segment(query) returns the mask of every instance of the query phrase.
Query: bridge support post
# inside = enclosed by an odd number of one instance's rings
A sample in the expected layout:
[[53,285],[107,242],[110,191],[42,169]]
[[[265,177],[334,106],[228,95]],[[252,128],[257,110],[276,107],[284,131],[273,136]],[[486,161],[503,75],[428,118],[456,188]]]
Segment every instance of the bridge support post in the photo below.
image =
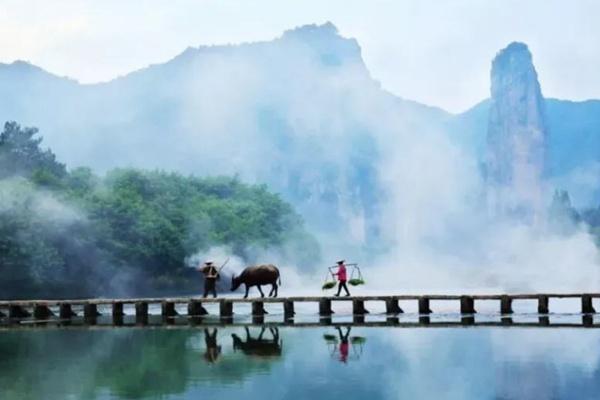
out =
[[233,302],[229,301],[223,299],[219,301],[220,317],[223,318],[232,318],[233,316]]
[[549,312],[549,300],[548,296],[542,295],[541,294],[538,298],[538,314],[548,314]]
[[117,302],[112,304],[112,316],[115,317],[122,317],[124,314],[124,307],[122,302]]
[[122,302],[116,302],[112,304],[112,320],[113,324],[118,326],[123,324],[124,314],[124,306]]
[[331,306],[331,300],[326,298],[322,298],[324,299],[319,300],[319,315],[322,316],[331,316],[333,313]]
[[33,313],[34,319],[39,320],[43,320],[47,319],[51,316],[54,315],[47,305],[43,304],[35,304],[33,308]]
[[188,316],[203,316],[208,314],[207,310],[203,307],[201,302],[197,300],[191,300],[188,304]]
[[252,303],[252,315],[255,316],[262,316],[265,314],[267,314],[266,310],[264,308],[264,303],[261,301],[255,301],[253,302]]
[[427,297],[420,297],[418,300],[418,306],[419,314],[428,314],[432,313],[431,309],[430,308],[430,299]]
[[136,302],[135,304],[136,318],[136,323],[141,324],[147,324],[148,320],[148,303],[146,302]]
[[591,314],[595,313],[595,310],[593,306],[592,297],[589,295],[582,295],[581,299],[582,311],[580,311],[584,314]]
[[25,318],[31,316],[31,315],[24,307],[17,305],[9,305],[9,318],[12,319],[18,319]]
[[391,299],[387,299],[385,302],[386,306],[386,314],[390,315],[394,315],[398,314],[403,313],[403,311],[399,305],[399,303],[398,299],[392,298]]
[[353,315],[361,315],[368,314],[369,312],[364,306],[364,301],[362,300],[356,300],[356,299],[352,301],[353,309]]
[[69,319],[73,317],[77,315],[72,311],[72,305],[68,303],[61,303],[59,306],[59,318],[62,319]]
[[475,308],[474,307],[474,301],[473,297],[467,296],[461,296],[460,301],[461,314],[475,314],[476,312]]
[[97,309],[97,304],[89,303],[85,304],[83,308],[84,312],[84,320],[89,323],[94,323],[96,319],[100,314]]
[[295,314],[294,306],[294,302],[292,301],[287,300],[283,302],[284,312],[284,320],[288,320],[293,318]]
[[175,308],[175,302],[163,301],[161,304],[161,315],[166,318],[172,318],[178,315],[178,314]]
[[506,295],[501,296],[500,307],[500,313],[503,314],[511,314],[513,313],[512,304],[512,298]]

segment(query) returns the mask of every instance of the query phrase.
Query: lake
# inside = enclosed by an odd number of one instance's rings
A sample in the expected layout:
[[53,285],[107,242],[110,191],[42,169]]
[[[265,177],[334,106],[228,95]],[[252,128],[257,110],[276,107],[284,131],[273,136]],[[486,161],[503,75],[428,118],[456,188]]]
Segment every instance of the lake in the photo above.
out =
[[[284,327],[184,325],[146,327],[56,327],[8,328],[0,332],[0,398],[4,400],[22,399],[299,399],[597,399],[600,395],[600,329],[503,326],[401,326],[353,326],[335,322],[331,326]],[[581,321],[581,316],[569,316],[570,320]]]

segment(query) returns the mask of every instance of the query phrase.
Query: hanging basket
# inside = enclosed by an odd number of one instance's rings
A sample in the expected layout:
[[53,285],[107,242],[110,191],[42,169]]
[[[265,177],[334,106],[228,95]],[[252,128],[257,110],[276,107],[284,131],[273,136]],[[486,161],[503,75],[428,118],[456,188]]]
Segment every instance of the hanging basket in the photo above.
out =
[[352,272],[350,278],[348,282],[351,286],[355,286],[364,285],[365,283],[360,269],[356,263],[355,265],[354,263]]
[[336,286],[336,282],[332,281],[328,281],[330,282],[325,282],[322,286],[322,290],[328,290],[334,288]]
[[364,285],[365,283],[365,281],[361,278],[353,278],[348,281],[348,282],[351,286],[355,286]]
[[322,290],[328,290],[333,288],[336,286],[336,282],[333,275],[332,274],[330,270],[326,275],[322,286]]

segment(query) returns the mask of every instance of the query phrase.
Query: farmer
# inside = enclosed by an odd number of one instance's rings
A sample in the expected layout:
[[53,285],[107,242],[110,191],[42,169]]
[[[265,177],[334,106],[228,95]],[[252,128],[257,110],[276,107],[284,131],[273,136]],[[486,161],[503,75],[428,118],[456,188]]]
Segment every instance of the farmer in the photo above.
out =
[[206,298],[211,291],[215,299],[217,297],[216,286],[216,281],[221,278],[219,272],[214,265],[212,261],[206,261],[203,267],[199,267],[198,270],[204,274],[205,283],[204,284],[204,293],[203,297]]
[[337,262],[338,268],[337,272],[332,275],[337,276],[338,280],[338,291],[336,295],[334,296],[338,297],[340,295],[342,288],[346,291],[346,296],[350,296],[350,293],[347,286],[347,272],[345,264],[345,260],[341,260]]

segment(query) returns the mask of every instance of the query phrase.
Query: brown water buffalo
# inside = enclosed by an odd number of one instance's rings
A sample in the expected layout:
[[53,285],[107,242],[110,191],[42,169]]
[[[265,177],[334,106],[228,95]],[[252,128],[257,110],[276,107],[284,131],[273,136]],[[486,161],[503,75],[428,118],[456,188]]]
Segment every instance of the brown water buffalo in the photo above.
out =
[[271,284],[272,288],[269,294],[269,297],[273,296],[277,298],[278,292],[278,284],[281,284],[280,274],[278,268],[271,264],[264,265],[250,266],[244,269],[238,277],[232,276],[232,285],[231,290],[234,291],[238,289],[241,284],[245,284],[245,288],[246,290],[244,298],[248,297],[249,288],[253,286],[257,286],[262,298],[264,295],[260,285],[266,285]]
[[269,327],[272,339],[262,339],[266,329],[263,326],[258,338],[253,338],[250,334],[248,327],[246,327],[246,341],[242,340],[238,335],[232,333],[233,345],[234,351],[241,350],[246,355],[252,357],[263,358],[280,357],[282,354],[282,341],[279,337],[279,333],[277,328]]

